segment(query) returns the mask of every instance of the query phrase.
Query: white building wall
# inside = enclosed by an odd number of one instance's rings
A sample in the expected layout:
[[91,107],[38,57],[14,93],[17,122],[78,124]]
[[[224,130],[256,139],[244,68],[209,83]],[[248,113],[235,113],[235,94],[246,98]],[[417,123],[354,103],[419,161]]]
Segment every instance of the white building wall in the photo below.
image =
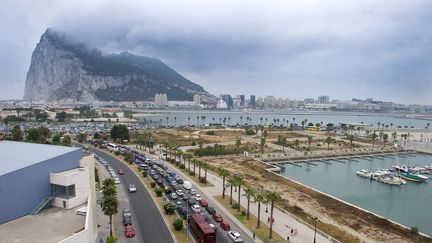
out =
[[79,168],[68,171],[59,173],[50,173],[50,183],[58,185],[65,186],[75,185],[75,197],[68,199],[60,198],[56,197],[52,202],[53,207],[54,206],[63,208],[64,206],[63,202],[67,203],[65,208],[70,209],[83,204],[87,202],[87,198],[90,192],[89,176],[89,172],[88,168]]

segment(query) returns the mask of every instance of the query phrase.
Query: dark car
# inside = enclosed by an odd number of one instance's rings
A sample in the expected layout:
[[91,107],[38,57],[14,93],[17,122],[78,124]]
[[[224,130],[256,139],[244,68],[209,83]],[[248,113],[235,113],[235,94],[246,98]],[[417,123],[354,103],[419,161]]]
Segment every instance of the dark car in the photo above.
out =
[[189,198],[188,201],[188,206],[191,206],[198,203],[196,201],[194,198]]
[[169,194],[170,193],[172,192],[171,187],[170,187],[166,185],[164,186],[163,186],[165,193]]
[[159,179],[160,177],[156,174],[155,174],[152,176],[155,181]]
[[118,169],[118,173],[119,175],[123,175],[124,173],[123,169]]
[[212,207],[206,207],[206,211],[210,214],[215,214],[216,212],[216,210]]
[[180,215],[185,219],[186,219],[187,215],[187,208],[184,206],[180,206],[182,207],[177,208]]
[[160,185],[162,185],[164,181],[162,180],[164,179],[160,178],[157,180],[157,184]]

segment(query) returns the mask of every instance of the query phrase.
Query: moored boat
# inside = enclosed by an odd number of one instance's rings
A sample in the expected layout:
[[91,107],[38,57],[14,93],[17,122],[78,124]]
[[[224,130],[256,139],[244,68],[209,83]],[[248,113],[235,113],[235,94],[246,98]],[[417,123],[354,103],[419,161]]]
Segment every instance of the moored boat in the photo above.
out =
[[411,181],[418,182],[425,181],[426,179],[422,176],[416,175],[408,172],[404,172],[399,175],[404,179]]

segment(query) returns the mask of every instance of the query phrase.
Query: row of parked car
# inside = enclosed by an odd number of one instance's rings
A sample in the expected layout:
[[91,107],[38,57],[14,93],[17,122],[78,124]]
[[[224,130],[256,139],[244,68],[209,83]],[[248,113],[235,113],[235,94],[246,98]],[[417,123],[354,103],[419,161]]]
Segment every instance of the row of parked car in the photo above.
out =
[[[129,238],[134,237],[135,235],[135,231],[132,224],[132,215],[130,209],[126,208],[124,209],[123,210],[123,221],[125,229],[125,236]],[[115,184],[120,184],[120,181],[114,169],[110,166],[108,162],[105,161],[102,157],[95,155],[94,155],[97,161],[98,161],[104,166],[105,166],[108,171],[114,180]],[[129,191],[132,192],[136,192],[136,189],[134,185],[129,185]],[[124,175],[124,170],[120,169],[116,172],[120,175]]]
[[[147,169],[151,178],[162,188],[170,200],[176,204],[176,208],[179,215],[188,220],[191,213],[196,213],[201,215],[209,224],[212,228],[216,230],[216,225],[209,221],[210,216],[223,230],[230,230],[231,228],[229,222],[225,221],[220,213],[216,212],[215,208],[209,205],[208,201],[202,198],[202,197],[192,186],[191,182],[183,180],[181,177],[171,170],[161,162],[154,159],[146,159],[144,164],[148,166],[145,167],[140,164],[139,166],[145,170]],[[239,232],[233,231],[229,231],[228,236],[235,242],[242,242],[243,240]]]

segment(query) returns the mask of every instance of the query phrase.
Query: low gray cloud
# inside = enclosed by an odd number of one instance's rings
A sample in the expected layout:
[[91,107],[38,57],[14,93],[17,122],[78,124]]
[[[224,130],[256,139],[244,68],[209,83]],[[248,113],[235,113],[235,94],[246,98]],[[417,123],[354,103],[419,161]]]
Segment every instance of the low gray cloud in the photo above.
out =
[[0,30],[6,37],[0,43],[0,86],[0,98],[20,98],[23,93],[26,71],[29,65],[31,53],[40,36],[47,27],[52,27],[107,52],[120,52],[126,50],[135,53],[159,58],[190,79],[201,84],[212,93],[273,95],[299,99],[327,94],[336,99],[364,98],[368,97],[405,103],[431,104],[432,82],[432,30],[429,26],[432,19],[432,2],[427,0],[411,1],[404,0],[362,1],[275,1],[271,2],[253,1],[163,1],[155,3],[148,1],[129,1],[125,2],[111,1],[80,1],[74,2],[42,1],[32,4],[22,1],[7,1],[0,12]]

